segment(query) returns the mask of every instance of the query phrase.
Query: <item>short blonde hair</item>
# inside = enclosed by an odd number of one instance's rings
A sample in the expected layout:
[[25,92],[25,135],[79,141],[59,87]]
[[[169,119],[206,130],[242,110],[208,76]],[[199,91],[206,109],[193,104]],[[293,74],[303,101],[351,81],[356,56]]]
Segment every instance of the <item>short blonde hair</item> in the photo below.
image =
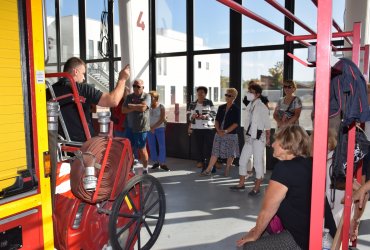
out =
[[289,124],[279,129],[275,135],[275,140],[279,143],[282,148],[295,156],[309,157],[311,152],[310,138],[306,131],[300,126],[295,124]]
[[151,96],[152,97],[156,99],[157,100],[158,100],[160,95],[159,96],[158,92],[154,91],[150,91],[149,93]]
[[227,90],[226,88],[226,93],[228,93],[228,92],[232,94],[235,99],[238,95],[238,91],[234,88],[228,88]]

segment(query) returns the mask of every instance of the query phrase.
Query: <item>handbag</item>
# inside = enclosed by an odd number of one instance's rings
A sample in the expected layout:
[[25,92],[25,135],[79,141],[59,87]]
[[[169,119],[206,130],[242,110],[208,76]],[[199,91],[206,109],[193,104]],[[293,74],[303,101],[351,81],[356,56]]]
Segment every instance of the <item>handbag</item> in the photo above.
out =
[[290,111],[291,108],[293,103],[296,98],[296,95],[291,101],[289,105],[284,113],[287,117],[289,119],[293,117],[295,113],[293,109],[293,111]]
[[[345,188],[346,177],[347,161],[348,135],[348,127],[343,125],[341,122],[339,129],[337,141],[337,145],[334,151],[332,163],[330,167],[331,188],[333,189],[344,190]],[[354,156],[354,173],[358,170],[360,160],[362,160],[369,150],[370,143],[361,127],[357,126],[356,127],[355,141]]]
[[274,215],[272,219],[270,221],[266,229],[269,234],[278,234],[284,230],[283,224],[282,223],[280,219],[277,215]]
[[279,110],[279,116],[281,119],[284,115],[289,119],[293,117],[295,113],[294,110],[292,111],[289,110],[292,108],[292,105],[294,101],[296,98],[296,96],[294,96],[294,97],[289,104],[286,110],[285,111],[281,110]]

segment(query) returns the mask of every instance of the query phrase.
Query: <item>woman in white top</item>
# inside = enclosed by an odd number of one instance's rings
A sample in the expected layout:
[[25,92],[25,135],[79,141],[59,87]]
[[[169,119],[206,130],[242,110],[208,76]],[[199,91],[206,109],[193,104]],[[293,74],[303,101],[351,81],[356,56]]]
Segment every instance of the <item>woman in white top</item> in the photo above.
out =
[[260,97],[262,93],[262,89],[260,85],[256,84],[251,84],[248,88],[247,98],[250,102],[246,109],[246,118],[244,126],[246,127],[246,140],[240,155],[239,164],[239,184],[235,186],[230,187],[231,190],[244,190],[245,188],[244,184],[247,175],[247,163],[253,154],[254,166],[256,173],[256,179],[254,188],[249,193],[249,195],[254,196],[258,194],[264,175],[263,157],[265,146],[270,144],[270,128],[271,128],[269,115],[269,111],[265,104],[261,101]]
[[202,168],[202,172],[206,168],[211,156],[212,143],[214,135],[214,118],[216,111],[212,101],[206,98],[208,92],[208,88],[204,86],[200,86],[196,88],[197,95],[197,99],[193,102],[189,103],[187,113],[189,124],[188,131],[188,135],[193,137],[197,145],[196,147],[197,163],[197,167]]
[[274,118],[277,123],[277,127],[279,128],[284,125],[291,124],[299,124],[299,119],[302,108],[302,102],[300,98],[294,95],[297,88],[295,82],[291,80],[286,80],[283,85],[285,96],[281,98],[278,102],[273,115]]
[[[150,158],[154,163],[152,169],[160,167],[162,170],[169,171],[168,167],[165,164],[166,158],[165,135],[165,109],[163,105],[159,103],[158,98],[159,100],[159,94],[155,91],[150,91],[149,93],[151,97],[150,120],[150,130],[148,134],[148,141],[150,153]],[[158,153],[157,150],[157,142],[158,144]]]

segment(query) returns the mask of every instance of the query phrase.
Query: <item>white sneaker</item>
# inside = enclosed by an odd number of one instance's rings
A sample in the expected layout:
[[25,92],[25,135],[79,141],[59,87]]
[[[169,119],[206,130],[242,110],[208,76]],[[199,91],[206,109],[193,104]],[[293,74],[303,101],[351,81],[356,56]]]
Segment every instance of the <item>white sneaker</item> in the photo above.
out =
[[149,169],[147,168],[143,168],[142,174],[144,175],[149,174]]

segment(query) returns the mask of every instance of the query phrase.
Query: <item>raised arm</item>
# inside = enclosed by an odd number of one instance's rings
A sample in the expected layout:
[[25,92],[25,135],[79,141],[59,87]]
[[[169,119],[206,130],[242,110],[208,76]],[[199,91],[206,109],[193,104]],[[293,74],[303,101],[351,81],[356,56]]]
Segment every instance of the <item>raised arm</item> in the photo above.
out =
[[113,90],[109,93],[103,93],[98,103],[99,106],[106,107],[116,107],[119,103],[123,96],[125,90],[126,82],[129,79],[130,75],[130,69],[129,65],[127,65],[120,71],[118,80],[115,89]]

